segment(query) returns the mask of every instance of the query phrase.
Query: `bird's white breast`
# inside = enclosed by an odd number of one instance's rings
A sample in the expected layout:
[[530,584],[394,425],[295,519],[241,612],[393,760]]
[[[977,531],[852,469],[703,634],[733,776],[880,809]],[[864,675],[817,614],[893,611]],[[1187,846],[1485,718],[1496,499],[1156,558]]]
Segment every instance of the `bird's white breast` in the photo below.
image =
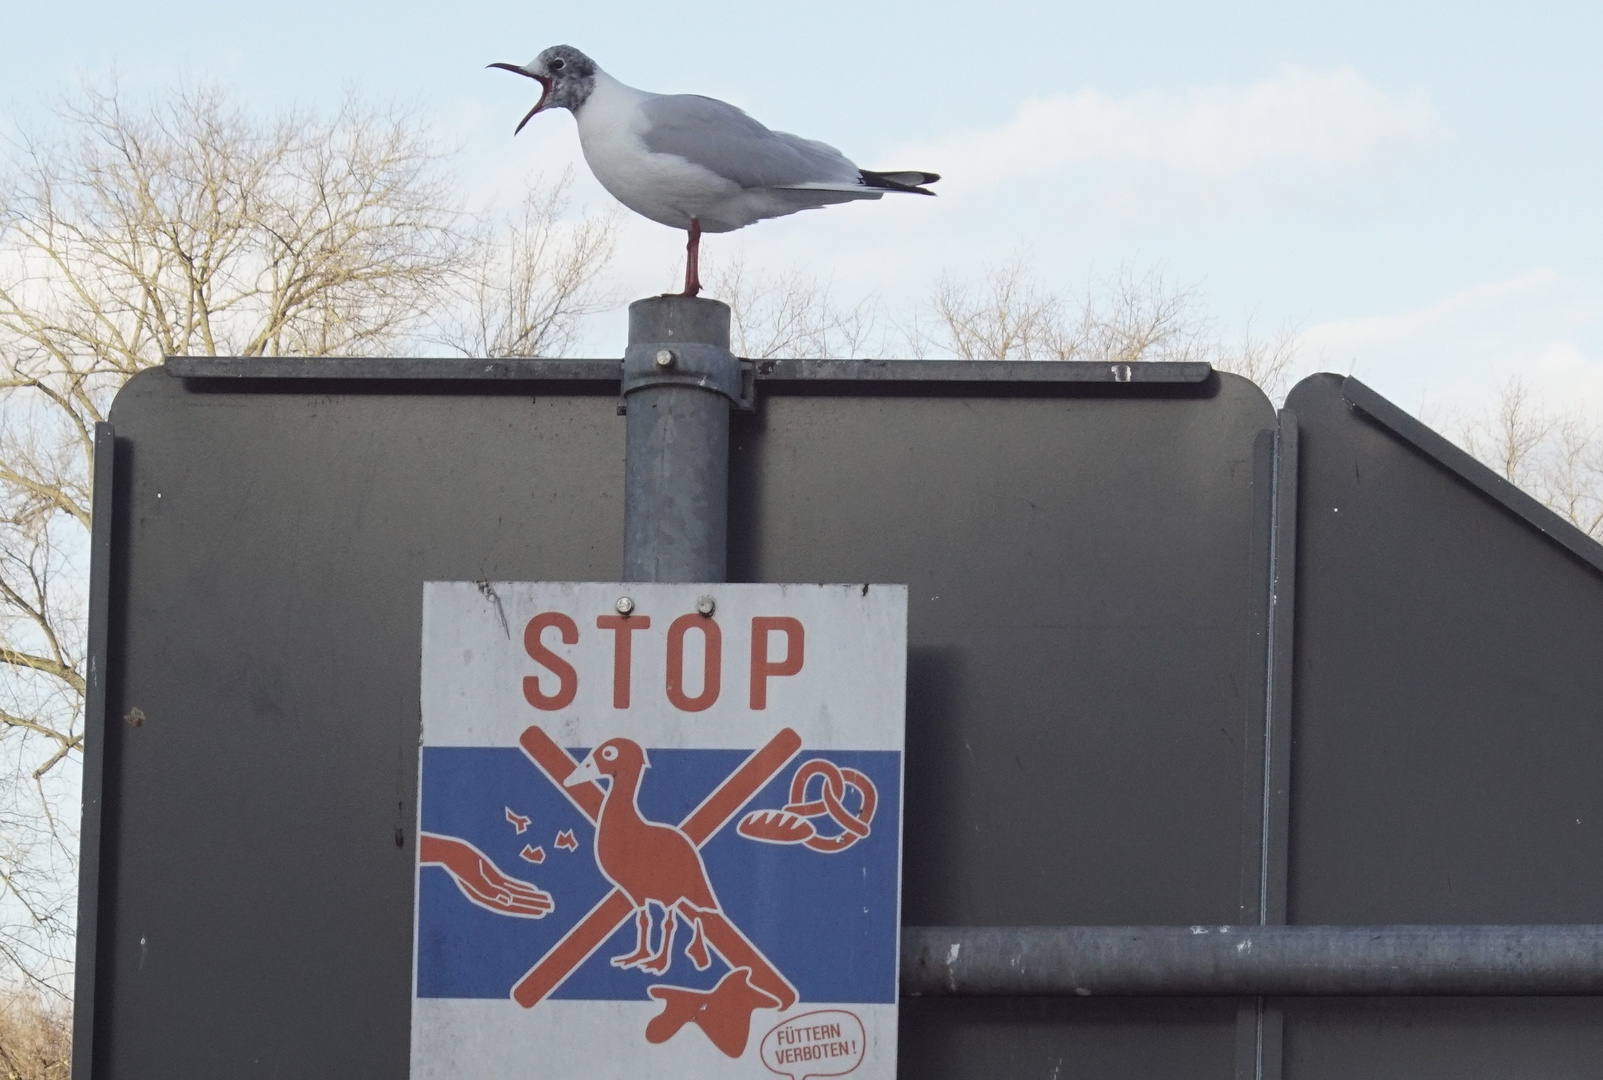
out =
[[676,228],[688,228],[691,217],[705,218],[742,191],[737,185],[675,155],[649,152],[639,133],[647,118],[640,107],[651,95],[628,87],[598,70],[594,88],[576,116],[582,151],[591,170],[603,187],[628,208],[652,220]]

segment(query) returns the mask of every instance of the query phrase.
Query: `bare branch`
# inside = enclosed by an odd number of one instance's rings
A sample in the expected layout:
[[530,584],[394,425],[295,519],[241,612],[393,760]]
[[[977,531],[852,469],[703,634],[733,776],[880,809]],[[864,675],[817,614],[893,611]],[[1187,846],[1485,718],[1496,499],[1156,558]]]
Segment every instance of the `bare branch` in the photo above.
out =
[[84,692],[85,684],[81,675],[69,666],[51,658],[33,655],[14,649],[0,647],[0,663],[27,668],[61,679],[79,693]]
[[1482,415],[1460,424],[1455,437],[1465,448],[1591,536],[1603,540],[1603,427],[1576,410],[1557,410],[1549,407],[1517,376],[1504,383],[1491,407]]
[[[82,748],[82,735],[70,735],[38,722],[13,715],[0,709],[0,725],[32,731],[58,742],[62,749],[46,764],[53,765],[64,753]],[[42,767],[35,771],[35,779],[49,771],[48,767]]]
[[617,216],[568,216],[568,174],[547,189],[531,188],[514,213],[482,227],[471,268],[464,276],[460,314],[440,330],[439,342],[464,355],[494,357],[563,356],[574,346],[584,317],[617,305],[615,297],[596,288],[595,281],[614,251]]
[[716,263],[705,273],[709,292],[731,306],[732,349],[740,356],[756,360],[785,358],[866,357],[880,354],[884,348],[884,333],[878,305],[871,297],[849,304],[837,300],[831,284],[796,270],[772,276],[749,271],[740,253],[726,263]]

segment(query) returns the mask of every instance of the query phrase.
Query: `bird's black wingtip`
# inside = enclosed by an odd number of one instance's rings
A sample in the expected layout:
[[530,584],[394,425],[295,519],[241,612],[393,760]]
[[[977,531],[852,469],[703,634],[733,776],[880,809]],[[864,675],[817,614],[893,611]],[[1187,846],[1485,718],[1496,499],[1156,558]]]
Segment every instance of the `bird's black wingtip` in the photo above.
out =
[[862,183],[867,186],[886,190],[934,196],[936,194],[922,186],[936,182],[941,179],[939,174],[915,170],[880,172],[860,170]]

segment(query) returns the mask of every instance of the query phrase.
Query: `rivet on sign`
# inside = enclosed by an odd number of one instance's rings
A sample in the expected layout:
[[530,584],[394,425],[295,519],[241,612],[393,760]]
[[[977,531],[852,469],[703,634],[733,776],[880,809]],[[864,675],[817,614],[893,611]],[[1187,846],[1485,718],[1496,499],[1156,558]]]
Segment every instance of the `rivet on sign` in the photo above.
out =
[[711,617],[715,610],[715,600],[710,596],[702,596],[696,601],[695,609],[699,614],[705,617]]
[[666,370],[673,367],[676,359],[675,354],[670,350],[664,349],[657,352],[655,358],[655,364],[660,369]]
[[1131,381],[1133,372],[1129,364],[1114,364],[1111,369],[1115,381],[1123,383],[1127,383]]
[[630,614],[634,609],[634,604],[631,598],[625,596],[619,598],[614,605],[619,614],[626,616]]

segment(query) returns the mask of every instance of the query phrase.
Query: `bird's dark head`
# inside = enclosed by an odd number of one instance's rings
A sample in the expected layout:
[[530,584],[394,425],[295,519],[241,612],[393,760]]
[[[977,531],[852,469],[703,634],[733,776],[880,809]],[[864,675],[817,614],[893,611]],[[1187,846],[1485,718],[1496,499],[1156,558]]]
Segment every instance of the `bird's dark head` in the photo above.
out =
[[544,88],[540,99],[517,126],[515,135],[538,113],[553,108],[565,108],[575,112],[585,103],[594,88],[598,68],[587,56],[570,46],[558,45],[545,50],[526,65],[494,62],[488,66],[510,71],[537,80]]
[[603,743],[595,748],[565,782],[565,786],[573,786],[586,781],[595,781],[604,776],[615,779],[621,774],[632,774],[636,776],[650,764],[645,751],[638,743],[626,738],[614,738]]

